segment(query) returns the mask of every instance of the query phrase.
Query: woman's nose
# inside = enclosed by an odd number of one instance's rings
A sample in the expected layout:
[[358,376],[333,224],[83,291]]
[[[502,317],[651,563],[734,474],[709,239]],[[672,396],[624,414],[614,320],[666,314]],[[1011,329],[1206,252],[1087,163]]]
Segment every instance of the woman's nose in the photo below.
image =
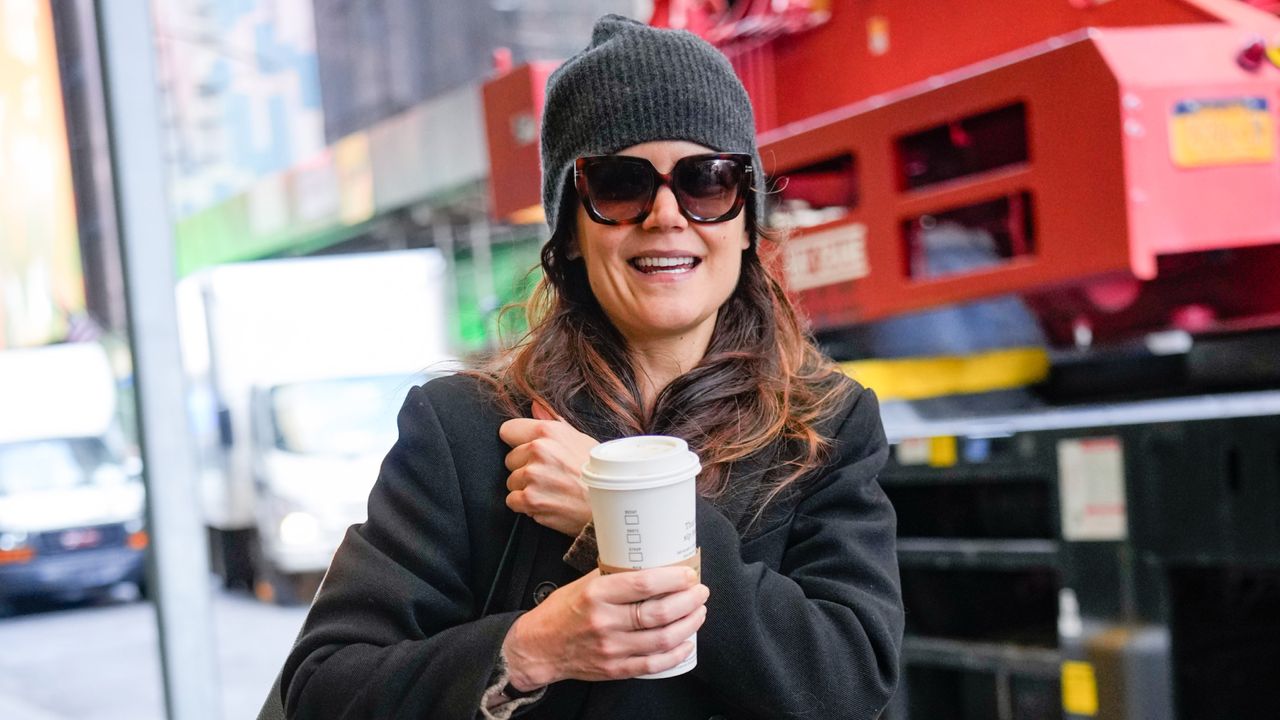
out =
[[677,201],[671,189],[666,185],[661,185],[658,189],[655,197],[653,206],[643,223],[644,229],[677,229],[687,226],[687,220],[680,211]]

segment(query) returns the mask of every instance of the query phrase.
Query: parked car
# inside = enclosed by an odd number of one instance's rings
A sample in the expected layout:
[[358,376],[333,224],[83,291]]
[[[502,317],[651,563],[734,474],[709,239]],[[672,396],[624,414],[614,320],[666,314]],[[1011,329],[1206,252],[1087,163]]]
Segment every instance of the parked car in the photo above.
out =
[[149,540],[144,521],[144,490],[139,459],[127,455],[117,419],[115,380],[105,351],[94,343],[57,345],[0,352],[0,476],[0,600],[37,596],[77,599],[105,591],[125,581],[144,586],[144,559]]

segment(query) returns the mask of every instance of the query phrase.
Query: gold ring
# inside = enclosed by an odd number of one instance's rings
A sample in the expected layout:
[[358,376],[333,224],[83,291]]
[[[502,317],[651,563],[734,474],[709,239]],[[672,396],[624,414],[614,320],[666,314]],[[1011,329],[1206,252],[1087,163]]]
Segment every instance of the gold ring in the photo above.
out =
[[631,603],[633,628],[636,631],[648,629],[642,625],[640,618],[640,607],[644,601],[642,600]]

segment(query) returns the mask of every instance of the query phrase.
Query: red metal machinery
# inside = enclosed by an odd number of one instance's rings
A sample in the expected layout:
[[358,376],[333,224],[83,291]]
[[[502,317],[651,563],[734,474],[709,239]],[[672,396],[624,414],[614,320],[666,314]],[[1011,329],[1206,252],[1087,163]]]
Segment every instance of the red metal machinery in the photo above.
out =
[[[836,182],[851,201],[840,219],[796,231],[787,250],[787,274],[817,328],[861,323],[903,313],[1011,293],[1023,294],[1056,344],[1069,343],[1083,325],[1100,341],[1172,327],[1195,332],[1280,324],[1280,184],[1275,118],[1280,97],[1280,68],[1241,69],[1234,57],[1251,39],[1249,31],[1230,26],[1201,26],[1077,31],[970,68],[948,73],[815,119],[762,134],[762,152],[774,176],[793,179],[779,185],[781,199],[823,205]],[[984,231],[991,240],[977,250],[988,257],[963,270],[931,267],[932,248],[923,230],[945,221]]]
[[540,203],[539,130],[547,78],[558,64],[554,62],[535,62],[513,68],[501,68],[498,75],[483,85],[482,91],[490,165],[489,184],[491,211],[495,218],[520,224],[543,221]]
[[1144,27],[1189,24],[1228,24],[1257,32],[1266,14],[1237,0],[1023,0],[1013,5],[1005,0],[740,0],[724,10],[725,0],[657,0],[653,24],[691,28],[717,44],[735,64],[756,106],[758,128],[762,133],[799,121],[809,122],[823,112],[908,86],[914,83],[1085,28]]
[[[692,27],[719,44],[738,69],[755,103],[763,159],[784,204],[805,203],[818,224],[794,229],[786,250],[787,277],[818,331],[1002,295],[1019,295],[1034,309],[1052,343],[1067,344],[1085,337],[1100,343],[1172,327],[1198,332],[1280,326],[1280,214],[1280,162],[1277,158],[1280,68],[1262,59],[1246,70],[1245,50],[1259,39],[1280,42],[1280,19],[1237,0],[1025,0],[1012,7],[1006,0],[802,0],[724,3],[670,0],[656,4],[654,23]],[[537,217],[536,126],[547,65],[521,67],[486,86],[494,215],[507,220]],[[938,266],[927,228],[947,222],[982,231],[991,240],[969,251],[966,270]]]
[[[763,38],[744,32],[721,41],[756,102],[764,163],[777,180],[778,199],[827,208],[815,226],[796,229],[787,248],[787,275],[817,329],[835,328],[999,295],[1018,294],[1034,309],[1051,341],[1064,345],[1086,336],[1099,343],[1170,327],[1199,332],[1280,326],[1280,207],[1280,162],[1277,158],[1280,68],[1266,62],[1247,63],[1241,55],[1261,37],[1280,42],[1280,19],[1234,0],[1086,2],[1046,0],[1018,3],[1016,16],[1001,1],[898,2],[835,2],[825,23],[803,32]],[[928,227],[949,222],[983,231],[989,240],[963,270],[931,266]]]

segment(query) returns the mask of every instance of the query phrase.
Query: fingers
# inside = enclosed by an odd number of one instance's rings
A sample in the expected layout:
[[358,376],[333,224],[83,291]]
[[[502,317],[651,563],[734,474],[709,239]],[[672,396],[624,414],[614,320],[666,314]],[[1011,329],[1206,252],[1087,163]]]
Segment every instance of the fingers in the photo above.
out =
[[562,418],[547,406],[539,402],[534,402],[532,406],[532,414],[535,419],[553,421],[562,421]]
[[509,474],[507,481],[507,488],[509,492],[517,492],[525,489],[529,483],[527,470],[523,467],[520,467]]
[[532,442],[528,442],[516,446],[505,456],[505,465],[508,470],[513,472],[525,466],[529,463],[533,456],[535,449]]
[[573,454],[573,450],[558,439],[549,435],[536,437],[525,443],[515,446],[504,458],[505,467],[510,471],[529,466],[536,461],[550,465],[576,477],[580,469],[576,462],[578,458]]
[[[507,505],[516,511],[533,517],[538,523],[575,537],[592,518],[585,489],[580,482],[580,470],[591,448],[598,444],[594,439],[573,429],[569,424],[560,419],[516,418],[504,422],[500,428],[500,437],[512,448],[503,461],[509,472]],[[554,417],[554,413],[542,406],[533,413],[542,418]]]
[[541,441],[547,445],[556,444],[565,445],[569,443],[574,435],[580,435],[567,424],[558,420],[539,420],[516,418],[504,422],[500,427],[499,433],[502,440],[516,451],[527,445],[533,445]]
[[668,670],[678,665],[686,659],[694,651],[694,644],[686,640],[674,649],[661,653],[630,658],[622,663],[622,669],[617,679],[631,678],[641,675],[650,675]]
[[[634,603],[597,608],[581,616],[585,619],[581,626],[595,638],[589,645],[598,658],[596,666],[608,677],[618,679],[657,672],[673,667],[685,659],[693,649],[688,641],[703,625],[707,617],[706,600],[710,592],[705,586],[698,584],[684,590]],[[652,622],[660,624],[635,630],[636,611],[643,625]]]
[[663,567],[617,573],[601,577],[589,590],[600,601],[617,605],[621,605],[641,600],[648,600],[656,596],[679,592],[694,587],[697,583],[697,574],[693,569],[682,566]]
[[640,629],[661,628],[685,617],[704,605],[709,596],[709,589],[704,585],[698,584],[688,589],[639,602],[628,604],[629,609],[634,607],[632,621],[638,621]]
[[505,503],[512,511],[523,514],[529,514],[531,510],[529,506],[523,490],[517,490],[509,492],[505,499]]
[[499,436],[507,445],[513,447],[541,438],[554,438],[565,444],[585,440],[594,446],[595,442],[562,419],[553,417],[540,419],[516,418],[505,421],[499,428]]
[[525,466],[536,460],[548,463],[553,463],[568,468],[569,464],[564,457],[567,452],[562,444],[553,438],[540,436],[514,447],[506,456],[504,461],[507,469],[512,471]]
[[544,445],[539,445],[540,441],[536,441],[518,447],[506,456],[506,468],[511,471],[507,484],[509,490],[519,490],[531,484],[537,485],[571,494],[580,495],[579,469],[572,466],[571,462]]
[[[684,661],[694,649],[689,640],[702,626],[707,614],[705,603],[710,590],[696,582],[690,569],[681,567],[667,567],[603,576],[596,570],[554,592],[513,627],[524,628],[522,637],[535,638],[530,646],[537,649],[536,654],[557,658],[549,681],[567,677],[589,680],[620,679],[665,671]],[[605,602],[601,596],[632,597],[645,596],[639,607],[641,623],[662,623],[636,631],[630,601],[619,604]]]
[[570,425],[552,411],[540,404],[534,404],[533,409],[533,418],[514,418],[506,421],[500,426],[499,433],[502,440],[512,447],[528,442],[538,437],[549,437],[558,432],[573,429]]
[[523,418],[515,418],[506,421],[500,426],[499,431],[500,438],[508,445],[514,448],[546,434],[550,428],[545,426],[555,426],[555,422],[551,421]]
[[533,517],[537,519],[547,516],[554,516],[567,515],[572,508],[558,496],[526,487],[526,488],[514,490],[508,493],[505,500],[506,505],[513,511]]
[[699,606],[684,616],[664,626],[628,633],[624,637],[622,644],[627,655],[650,655],[667,652],[677,648],[699,629],[705,621],[707,610],[705,606]]

